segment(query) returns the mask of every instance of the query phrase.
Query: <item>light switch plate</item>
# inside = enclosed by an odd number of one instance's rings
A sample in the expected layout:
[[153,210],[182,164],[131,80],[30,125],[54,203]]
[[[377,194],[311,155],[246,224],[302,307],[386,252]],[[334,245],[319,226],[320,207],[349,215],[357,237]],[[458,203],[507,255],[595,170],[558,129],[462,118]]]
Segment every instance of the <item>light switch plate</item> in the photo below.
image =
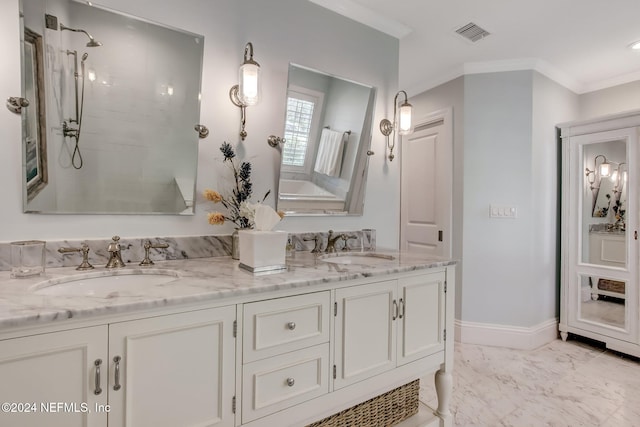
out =
[[497,205],[491,204],[489,208],[489,216],[492,218],[505,218],[513,219],[517,218],[517,207],[513,206],[503,205]]

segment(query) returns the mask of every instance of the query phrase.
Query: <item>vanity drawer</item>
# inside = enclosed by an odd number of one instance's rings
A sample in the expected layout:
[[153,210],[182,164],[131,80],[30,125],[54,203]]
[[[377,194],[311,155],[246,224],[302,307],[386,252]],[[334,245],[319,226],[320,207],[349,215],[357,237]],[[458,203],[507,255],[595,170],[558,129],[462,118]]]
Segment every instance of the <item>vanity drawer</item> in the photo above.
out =
[[330,293],[328,291],[245,304],[243,318],[243,362],[245,363],[323,343],[329,342]]
[[329,343],[320,345],[311,347],[268,359],[257,361],[243,366],[242,417],[243,424],[327,393],[329,381]]

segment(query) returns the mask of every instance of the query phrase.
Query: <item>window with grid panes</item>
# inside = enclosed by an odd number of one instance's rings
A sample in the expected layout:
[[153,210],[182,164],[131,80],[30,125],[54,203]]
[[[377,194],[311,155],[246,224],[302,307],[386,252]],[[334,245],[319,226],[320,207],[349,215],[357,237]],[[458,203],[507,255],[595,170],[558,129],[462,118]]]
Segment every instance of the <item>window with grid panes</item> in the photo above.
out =
[[310,136],[315,103],[311,101],[289,96],[287,102],[286,119],[284,137],[286,141],[283,150],[283,165],[298,167],[304,167],[308,148],[310,141]]

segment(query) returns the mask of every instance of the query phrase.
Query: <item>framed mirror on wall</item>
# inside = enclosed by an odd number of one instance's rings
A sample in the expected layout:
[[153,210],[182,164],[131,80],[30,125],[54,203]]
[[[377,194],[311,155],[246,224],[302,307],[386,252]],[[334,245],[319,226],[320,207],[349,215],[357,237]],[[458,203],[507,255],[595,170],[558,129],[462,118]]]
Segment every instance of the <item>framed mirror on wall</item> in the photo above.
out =
[[282,146],[282,156],[278,189],[277,208],[289,215],[362,215],[366,182],[366,176],[376,90],[370,86],[296,64],[289,64],[289,70],[283,135],[286,142]]
[[38,105],[39,127],[32,123],[35,112],[29,107],[23,117],[23,164],[25,169],[24,212],[64,214],[167,214],[190,215],[194,213],[195,187],[199,137],[194,128],[200,121],[200,94],[204,40],[203,36],[111,10],[92,3],[69,0],[21,0],[23,98],[42,98]]

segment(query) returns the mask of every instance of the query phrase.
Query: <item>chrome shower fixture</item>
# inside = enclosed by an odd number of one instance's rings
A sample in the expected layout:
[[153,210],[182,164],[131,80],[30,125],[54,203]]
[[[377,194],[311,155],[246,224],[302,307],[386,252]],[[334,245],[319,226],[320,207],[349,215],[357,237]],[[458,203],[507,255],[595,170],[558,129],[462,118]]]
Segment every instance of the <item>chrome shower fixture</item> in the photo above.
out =
[[76,29],[69,27],[65,26],[64,24],[60,23],[60,29],[61,31],[66,30],[83,33],[89,38],[89,42],[87,42],[86,47],[97,47],[102,46],[102,43],[95,40],[86,30],[80,29]]

